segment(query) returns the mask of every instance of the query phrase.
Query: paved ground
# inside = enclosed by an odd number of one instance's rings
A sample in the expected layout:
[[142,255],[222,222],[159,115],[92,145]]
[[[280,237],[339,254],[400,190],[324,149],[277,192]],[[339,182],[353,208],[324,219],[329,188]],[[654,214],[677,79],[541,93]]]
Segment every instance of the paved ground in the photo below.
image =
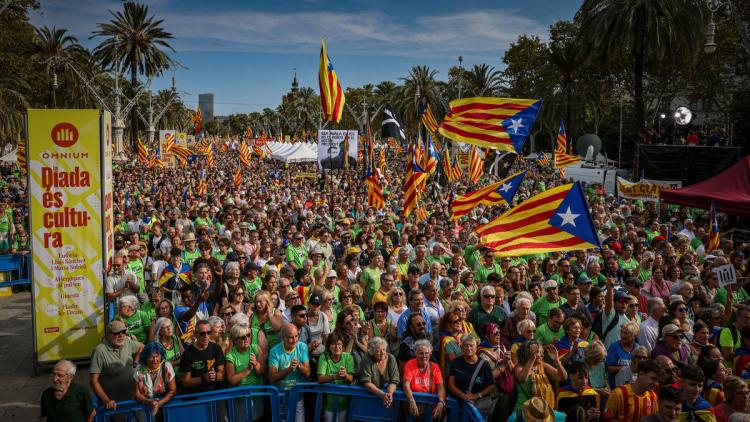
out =
[[[34,376],[33,365],[33,338],[31,310],[31,297],[29,292],[20,292],[7,297],[0,298],[0,421],[35,421],[39,414],[39,399],[41,392],[50,385],[49,377],[50,369],[43,370],[40,376]],[[84,365],[80,365],[75,379],[84,386],[88,386],[88,368]]]

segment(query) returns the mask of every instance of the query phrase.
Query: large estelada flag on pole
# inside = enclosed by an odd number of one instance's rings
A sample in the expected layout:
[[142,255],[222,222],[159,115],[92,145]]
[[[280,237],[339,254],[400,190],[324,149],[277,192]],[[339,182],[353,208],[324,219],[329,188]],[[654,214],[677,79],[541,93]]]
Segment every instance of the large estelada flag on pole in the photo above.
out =
[[322,41],[318,76],[319,80],[320,94],[324,120],[338,123],[341,119],[345,102],[345,95],[333,66],[327,54],[324,39]]
[[472,97],[450,101],[450,111],[444,118],[439,127],[440,134],[450,139],[475,145],[494,149],[520,153],[534,123],[542,104],[542,100],[528,99],[517,99],[486,97]]
[[709,219],[710,225],[708,235],[708,239],[706,247],[706,253],[709,253],[715,250],[719,249],[720,243],[720,235],[716,210],[712,200],[709,213]]
[[506,178],[502,180],[456,198],[451,203],[451,220],[457,219],[468,213],[480,204],[494,205],[504,203],[511,204],[513,199],[527,172],[524,171]]
[[530,198],[489,223],[479,227],[476,231],[482,245],[493,251],[499,256],[516,256],[558,251],[580,250],[599,247],[599,242],[583,191],[577,182],[556,187]]

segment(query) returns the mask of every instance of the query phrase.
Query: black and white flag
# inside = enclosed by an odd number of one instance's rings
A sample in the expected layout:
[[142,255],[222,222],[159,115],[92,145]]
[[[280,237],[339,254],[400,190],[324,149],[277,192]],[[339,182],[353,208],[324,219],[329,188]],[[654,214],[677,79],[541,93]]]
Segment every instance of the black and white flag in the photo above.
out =
[[383,112],[383,116],[381,132],[381,136],[383,139],[390,138],[394,138],[400,145],[406,141],[406,137],[401,125],[394,112],[390,106],[386,106]]

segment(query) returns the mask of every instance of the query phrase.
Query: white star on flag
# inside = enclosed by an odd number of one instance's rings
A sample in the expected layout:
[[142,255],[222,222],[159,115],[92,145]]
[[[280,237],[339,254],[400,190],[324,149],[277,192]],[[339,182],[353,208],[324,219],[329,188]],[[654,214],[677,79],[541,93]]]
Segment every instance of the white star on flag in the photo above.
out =
[[570,224],[574,227],[576,227],[575,220],[581,214],[575,214],[571,212],[571,208],[569,205],[565,213],[557,213],[562,219],[561,227],[567,224]]
[[516,119],[518,120],[510,118],[511,122],[510,129],[513,129],[515,134],[517,134],[519,128],[525,127],[522,123],[522,118]]
[[502,184],[499,190],[502,192],[507,193],[512,187],[512,185],[511,184],[506,182],[507,183]]

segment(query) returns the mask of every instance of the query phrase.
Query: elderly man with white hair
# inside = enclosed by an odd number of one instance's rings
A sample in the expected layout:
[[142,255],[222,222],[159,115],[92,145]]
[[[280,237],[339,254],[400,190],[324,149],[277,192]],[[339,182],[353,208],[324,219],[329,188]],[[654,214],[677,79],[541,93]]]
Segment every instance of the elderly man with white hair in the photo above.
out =
[[94,420],[95,413],[91,398],[86,388],[73,381],[76,373],[76,365],[68,360],[61,360],[54,367],[51,374],[52,385],[42,393],[40,406],[42,418],[49,422],[63,421],[68,422],[89,422]]
[[501,327],[506,316],[502,306],[495,305],[496,292],[494,287],[490,285],[484,285],[480,291],[480,303],[470,311],[468,318],[469,322],[474,326],[477,332],[484,332],[484,326],[488,323],[493,323]]

